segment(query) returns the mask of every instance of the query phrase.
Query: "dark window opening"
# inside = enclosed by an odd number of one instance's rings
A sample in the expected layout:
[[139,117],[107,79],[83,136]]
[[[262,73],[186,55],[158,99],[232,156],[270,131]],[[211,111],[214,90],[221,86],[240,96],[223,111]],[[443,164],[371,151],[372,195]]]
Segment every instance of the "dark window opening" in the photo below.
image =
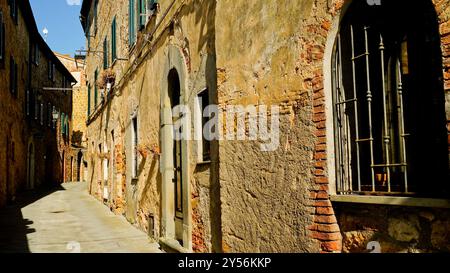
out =
[[337,188],[340,194],[384,194],[431,197],[449,197],[449,165],[444,92],[443,88],[442,59],[437,16],[431,1],[424,0],[414,1],[400,0],[396,1],[386,1],[380,6],[369,6],[366,1],[354,1],[349,8],[342,22],[335,48],[333,71],[334,81],[334,107],[335,119]]
[[137,178],[138,176],[138,130],[138,124],[137,117],[134,117],[132,120],[132,139],[133,154],[132,156],[133,160],[132,167],[133,165],[132,176],[133,178]]
[[3,14],[0,10],[0,68],[2,68],[4,67],[5,55],[5,30],[6,32],[5,25],[3,15]]
[[10,91],[13,96],[16,97],[18,96],[18,66],[13,57],[11,55],[10,60]]
[[[205,112],[205,110],[210,104],[209,94],[209,90],[207,89],[203,91],[198,95],[201,109],[202,119],[202,130],[204,129],[207,123],[208,123],[210,118],[204,116]],[[202,134],[202,154],[203,160],[204,162],[212,160],[211,159],[211,142],[205,138],[205,136],[202,131]]]

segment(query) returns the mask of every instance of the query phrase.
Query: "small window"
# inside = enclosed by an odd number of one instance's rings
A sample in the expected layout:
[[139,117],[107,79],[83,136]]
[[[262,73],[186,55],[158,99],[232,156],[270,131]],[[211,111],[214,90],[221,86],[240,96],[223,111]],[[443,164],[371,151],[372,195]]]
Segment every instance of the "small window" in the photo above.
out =
[[354,1],[350,6],[341,24],[334,51],[333,78],[334,123],[335,133],[337,193],[342,194],[412,196],[437,198],[450,196],[449,178],[448,137],[446,126],[445,101],[442,70],[442,56],[437,15],[431,1],[425,0],[414,1],[398,0],[383,2],[382,6],[376,7],[370,6],[364,1]]
[[30,95],[30,91],[28,88],[26,91],[26,116],[29,117],[30,115],[30,102],[31,104],[30,98],[31,100]]
[[55,65],[50,59],[48,62],[48,77],[51,81],[55,81]]
[[88,91],[87,98],[88,102],[87,100],[87,113],[88,117],[90,116],[91,112],[91,85],[92,84],[88,83],[88,88],[87,92]]
[[107,69],[109,65],[108,64],[108,43],[107,38],[105,38],[103,44],[103,69]]
[[60,118],[61,126],[61,133],[64,137],[65,131],[65,113],[61,113],[61,120]]
[[40,105],[40,125],[43,126],[44,124],[44,105],[42,102]]
[[10,14],[13,20],[16,25],[18,24],[18,7],[17,0],[9,0],[10,10]]
[[97,0],[95,0],[94,7],[94,35],[96,35],[98,30],[98,7],[99,1]]
[[56,79],[55,72],[56,74],[56,67],[55,63],[52,63],[52,77],[51,79],[54,83]]
[[38,99],[36,98],[35,97],[34,112],[34,119],[37,121],[39,117],[39,109],[40,103]]
[[11,55],[10,60],[10,91],[13,96],[17,97],[18,93],[18,66],[13,57]]
[[91,35],[91,31],[90,18],[88,18],[86,25],[86,30],[85,35],[87,39],[87,45],[89,51],[90,49]]
[[52,107],[51,103],[48,103],[47,106],[47,126],[50,127],[51,127],[52,123],[53,116],[52,113]]
[[40,57],[40,52],[39,45],[38,43],[34,43],[31,49],[32,51],[31,57],[32,59],[32,63],[36,65],[39,65]]
[[94,80],[94,109],[96,108],[98,101],[98,89],[97,85],[98,77],[98,70],[95,71]]
[[2,11],[0,11],[0,65],[1,67],[4,62],[5,56],[5,25]]
[[130,47],[135,44],[136,38],[136,19],[135,15],[136,9],[135,0],[129,0],[129,43]]
[[201,139],[199,146],[198,152],[199,154],[199,158],[202,162],[206,162],[211,160],[211,147],[210,149],[211,142],[206,139],[204,134],[203,129],[209,120],[209,118],[204,116],[205,114],[205,109],[210,105],[209,97],[209,93],[208,89],[207,89],[198,94],[197,99],[197,114],[198,118],[196,124],[197,128],[196,130],[198,135],[198,139]]
[[138,7],[139,25],[139,30],[140,30],[144,29],[147,21],[147,11],[146,4],[147,0],[138,0]]
[[137,178],[138,176],[138,124],[137,117],[134,117],[132,120],[132,176],[133,178]]
[[116,16],[113,20],[111,28],[111,53],[112,63],[116,60],[117,56],[117,48],[116,41],[117,43],[116,34]]

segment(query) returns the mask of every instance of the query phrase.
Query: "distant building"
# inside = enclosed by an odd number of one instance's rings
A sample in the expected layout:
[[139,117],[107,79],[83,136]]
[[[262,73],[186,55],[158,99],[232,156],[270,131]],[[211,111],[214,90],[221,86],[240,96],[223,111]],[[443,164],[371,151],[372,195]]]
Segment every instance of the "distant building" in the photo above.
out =
[[[377,1],[355,0],[326,0],[207,1],[83,0],[81,18],[87,39],[86,73],[88,85],[87,154],[89,192],[168,249],[184,252],[365,252],[379,245],[382,252],[409,252],[450,251],[449,131],[450,109],[450,11],[447,1],[428,0],[408,1]],[[174,107],[184,105],[192,113],[202,113],[209,104],[216,104],[225,115],[232,106],[255,106],[262,110],[261,116],[276,116],[269,106],[279,106],[279,147],[270,153],[261,149],[262,140],[209,141],[205,138],[176,140],[172,137],[180,117],[175,114]],[[240,123],[234,118],[216,126],[216,131],[230,125],[229,135],[238,132],[247,137],[247,128],[236,128]],[[199,115],[186,124],[192,134],[201,134],[206,119]]]
[[65,156],[70,150],[70,141],[69,134],[71,126],[72,100],[71,84],[77,81],[52,52],[39,33],[28,1],[10,0],[12,1],[0,1],[0,117],[2,121],[0,125],[0,207],[13,200],[19,190],[30,190],[40,186],[52,186],[63,181],[65,160]]
[[87,131],[86,123],[87,117],[87,89],[84,70],[84,58],[80,56],[76,56],[75,58],[70,57],[70,55],[66,55],[55,53],[55,54],[68,70],[70,71],[77,82],[73,87],[72,96],[72,125],[70,133],[71,145],[71,152],[66,159],[66,170],[65,182],[70,182],[74,181],[78,182],[87,180],[87,169],[84,164],[86,164],[84,155],[86,151],[87,145],[86,131]]

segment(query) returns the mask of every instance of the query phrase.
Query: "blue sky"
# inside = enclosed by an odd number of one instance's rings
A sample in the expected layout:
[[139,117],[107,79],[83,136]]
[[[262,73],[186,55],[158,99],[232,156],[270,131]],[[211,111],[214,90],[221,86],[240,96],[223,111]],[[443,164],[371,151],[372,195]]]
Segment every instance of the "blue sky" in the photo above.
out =
[[85,39],[79,19],[79,14],[81,6],[82,0],[30,0],[36,22],[41,35],[44,28],[47,28],[49,32],[47,42],[52,50],[58,52],[58,53],[74,55],[75,51],[85,47]]

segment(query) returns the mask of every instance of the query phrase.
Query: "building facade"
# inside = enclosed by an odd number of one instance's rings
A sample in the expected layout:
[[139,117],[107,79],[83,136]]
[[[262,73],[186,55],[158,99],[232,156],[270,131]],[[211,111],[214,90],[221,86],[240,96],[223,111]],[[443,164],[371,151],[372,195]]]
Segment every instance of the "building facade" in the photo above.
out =
[[64,181],[67,182],[76,182],[87,181],[87,170],[85,166],[84,154],[87,146],[86,133],[87,107],[87,91],[84,70],[84,60],[81,56],[76,56],[73,58],[69,55],[55,53],[55,54],[61,62],[73,76],[77,83],[72,86],[72,111],[71,116],[72,124],[69,136],[71,148],[71,152],[66,157],[66,169]]
[[[383,252],[450,251],[449,162],[449,76],[450,6],[447,1],[423,0],[414,2],[398,1],[332,0],[271,1],[199,1],[83,0],[81,19],[87,38],[86,74],[88,95],[87,150],[89,192],[168,249],[184,252],[358,252],[380,246]],[[187,128],[184,133],[201,137],[174,139],[180,128]],[[231,114],[240,107],[249,112],[241,118]],[[252,125],[259,128],[260,138],[255,138],[250,131]],[[201,135],[205,127],[210,135],[220,136],[212,139]],[[184,106],[181,117],[176,106]],[[192,119],[184,118],[186,113],[192,113]]]
[[[40,35],[36,25],[30,5],[28,1],[0,1],[0,72],[1,102],[2,106],[0,112],[2,119],[0,134],[1,141],[0,166],[0,207],[14,200],[17,192],[21,190],[30,190],[42,185],[52,186],[62,181],[64,170],[64,155],[68,150],[69,146],[68,130],[71,123],[71,84],[76,81],[51,51]],[[62,88],[68,88],[63,93]]]

